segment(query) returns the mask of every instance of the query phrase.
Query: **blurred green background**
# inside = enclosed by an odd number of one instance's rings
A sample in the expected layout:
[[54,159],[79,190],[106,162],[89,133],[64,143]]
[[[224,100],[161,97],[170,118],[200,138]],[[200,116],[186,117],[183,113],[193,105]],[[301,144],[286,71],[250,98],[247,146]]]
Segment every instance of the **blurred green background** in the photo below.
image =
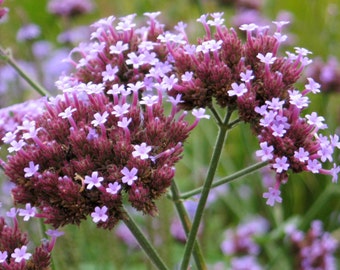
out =
[[[312,220],[319,219],[323,221],[326,229],[340,240],[340,215],[339,185],[331,183],[330,177],[308,174],[291,175],[287,184],[282,187],[283,203],[272,208],[266,205],[262,195],[264,191],[260,173],[256,173],[230,184],[219,199],[209,206],[204,217],[204,231],[200,239],[209,264],[213,264],[219,261],[228,261],[227,257],[223,255],[219,247],[225,229],[235,226],[251,215],[261,215],[270,221],[272,231],[262,241],[263,250],[259,261],[268,269],[291,269],[289,255],[282,244],[282,238],[276,236],[283,223],[295,217],[302,219],[301,229],[307,229]],[[8,21],[0,26],[0,42],[2,47],[12,47],[14,58],[28,60],[31,56],[25,43],[16,42],[16,33],[21,26],[28,23],[35,23],[41,27],[41,39],[54,43],[56,47],[61,46],[57,41],[57,36],[66,29],[81,25],[88,25],[100,18],[112,15],[118,17],[133,13],[141,15],[145,12],[162,11],[160,20],[170,28],[180,21],[188,22],[190,35],[193,41],[202,30],[196,20],[203,13],[225,11],[226,26],[232,27],[235,16],[239,11],[238,7],[230,1],[211,1],[179,0],[165,1],[147,0],[114,1],[96,0],[94,12],[66,21],[47,13],[47,0],[5,0],[5,5],[10,8]],[[150,263],[145,259],[142,251],[128,246],[112,232],[97,229],[90,220],[78,226],[69,226],[65,228],[65,236],[58,239],[54,257],[56,269],[104,270],[109,269],[152,269]],[[305,47],[313,52],[313,57],[319,56],[326,61],[329,56],[340,57],[340,0],[291,0],[279,1],[270,0],[261,2],[259,13],[270,22],[277,19],[280,14],[289,14],[292,22],[287,31],[292,46]],[[183,192],[202,185],[217,132],[215,124],[211,121],[202,121],[185,145],[185,155],[177,166],[176,180]],[[179,261],[183,250],[183,245],[172,238],[169,232],[169,225],[175,213],[170,199],[164,198],[159,201],[159,216],[153,219],[143,216],[135,217],[155,242],[160,238],[159,251],[166,261],[174,268]],[[217,178],[226,176],[254,163],[254,154],[258,147],[257,140],[250,133],[249,126],[242,124],[231,131],[227,140],[218,171]],[[339,105],[340,100],[339,93],[328,93],[313,97],[309,111],[316,111],[325,117],[332,134],[340,125]],[[36,242],[41,239],[34,226],[29,229],[36,233]],[[27,98],[30,94],[25,93],[21,98]]]

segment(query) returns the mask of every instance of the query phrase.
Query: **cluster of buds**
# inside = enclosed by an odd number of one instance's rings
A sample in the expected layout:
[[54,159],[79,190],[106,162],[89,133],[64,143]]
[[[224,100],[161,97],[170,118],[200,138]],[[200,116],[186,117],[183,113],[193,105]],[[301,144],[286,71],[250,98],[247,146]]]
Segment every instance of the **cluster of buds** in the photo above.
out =
[[292,244],[293,254],[296,254],[295,259],[295,265],[294,269],[302,270],[313,269],[322,269],[333,270],[337,269],[334,254],[338,248],[338,241],[330,235],[330,233],[323,231],[323,225],[321,221],[316,220],[311,224],[311,228],[305,233],[296,229],[293,229],[288,232],[290,240]]
[[[51,269],[49,268],[51,261],[51,251],[53,250],[57,237],[61,236],[64,233],[54,230],[49,230],[45,233],[50,236],[52,240],[44,240],[40,246],[36,247],[33,253],[28,252],[28,246],[29,242],[27,233],[21,231],[18,226],[18,221],[16,217],[18,210],[12,207],[11,211],[7,212],[7,216],[13,221],[13,225],[11,227],[6,221],[4,217],[0,216],[0,270],[38,270]],[[29,216],[26,209],[19,209],[19,215],[25,216],[24,221]]]
[[[181,101],[181,95],[167,97],[166,93],[172,86],[172,77],[168,75],[173,71],[172,60],[164,45],[156,43],[159,33],[165,30],[153,19],[157,14],[152,13],[147,27],[136,28],[131,15],[120,19],[117,26],[113,25],[114,17],[99,20],[93,25],[95,29],[90,43],[81,45],[72,51],[69,59],[75,66],[75,73],[60,78],[56,85],[64,93],[46,102],[44,113],[31,120],[26,120],[13,131],[5,136],[9,151],[13,153],[3,165],[6,174],[16,186],[12,191],[15,203],[30,204],[41,210],[34,216],[44,218],[46,222],[56,228],[68,224],[78,224],[90,215],[97,226],[107,229],[113,228],[118,221],[125,218],[122,201],[128,202],[136,209],[146,214],[154,215],[158,212],[154,201],[165,193],[175,174],[174,164],[180,159],[184,141],[201,118],[207,118],[204,108],[192,110],[196,120],[191,124],[184,119],[187,113],[179,111],[177,106]],[[80,54],[80,59],[74,59]]]

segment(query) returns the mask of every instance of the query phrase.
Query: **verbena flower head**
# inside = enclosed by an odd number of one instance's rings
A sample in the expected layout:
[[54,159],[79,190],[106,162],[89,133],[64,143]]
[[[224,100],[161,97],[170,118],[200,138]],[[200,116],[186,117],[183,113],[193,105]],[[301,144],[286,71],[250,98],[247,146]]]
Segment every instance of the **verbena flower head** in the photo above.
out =
[[48,269],[51,262],[51,257],[50,255],[56,241],[56,238],[64,233],[55,231],[53,235],[48,232],[46,234],[51,235],[51,240],[45,241],[39,246],[34,249],[31,249],[27,233],[21,231],[18,226],[18,222],[16,218],[16,211],[14,208],[6,215],[13,220],[13,226],[12,226],[6,222],[4,217],[0,215],[0,269],[25,269]]
[[[288,22],[284,21],[273,22],[273,27],[265,26],[259,26],[253,23],[241,25],[240,30],[246,33],[245,42],[233,28],[228,29],[220,20],[217,22],[214,14],[202,16],[198,21],[203,25],[206,33],[195,45],[189,44],[183,31],[179,34],[169,32],[158,37],[160,41],[166,45],[174,63],[174,82],[168,92],[174,97],[181,94],[181,102],[178,106],[189,110],[199,107],[204,108],[212,106],[214,100],[221,107],[237,111],[239,119],[249,124],[254,134],[258,137],[261,147],[256,155],[264,161],[268,160],[272,168],[276,173],[277,183],[273,188],[277,190],[287,179],[289,172],[298,173],[304,171],[332,175],[332,182],[337,182],[337,176],[340,170],[333,157],[334,149],[339,148],[338,135],[325,136],[321,134],[327,127],[323,117],[314,112],[307,114],[303,112],[310,104],[309,95],[320,92],[320,85],[310,77],[305,80],[303,89],[299,90],[297,84],[304,70],[312,61],[308,57],[311,52],[303,48],[295,47],[293,52],[280,53],[280,46],[288,38],[281,31]],[[265,195],[270,205],[282,200],[278,191],[271,190]]]
[[[191,131],[202,118],[207,118],[204,108],[193,113],[196,120],[191,124],[184,120],[186,113],[179,110],[177,104],[181,102],[180,94],[169,100],[167,90],[173,88],[177,81],[172,75],[173,61],[165,44],[158,42],[157,36],[164,33],[163,26],[155,20],[155,16],[148,14],[149,18],[146,26],[137,28],[132,15],[117,19],[113,17],[102,19],[93,24],[94,31],[91,36],[91,41],[72,50],[69,60],[75,67],[74,73],[60,78],[56,83],[62,94],[46,102],[44,113],[30,121],[18,125],[11,133],[16,135],[14,140],[7,139],[12,154],[5,165],[5,172],[16,186],[12,191],[16,203],[29,204],[38,210],[34,217],[46,218],[46,222],[57,228],[66,224],[78,224],[89,216],[100,227],[112,229],[119,220],[126,218],[122,209],[123,199],[139,211],[154,216],[157,212],[155,202],[169,187],[175,172],[174,164],[180,159],[183,148],[183,143]],[[168,105],[169,113],[164,111]],[[26,213],[25,217],[32,217]]]

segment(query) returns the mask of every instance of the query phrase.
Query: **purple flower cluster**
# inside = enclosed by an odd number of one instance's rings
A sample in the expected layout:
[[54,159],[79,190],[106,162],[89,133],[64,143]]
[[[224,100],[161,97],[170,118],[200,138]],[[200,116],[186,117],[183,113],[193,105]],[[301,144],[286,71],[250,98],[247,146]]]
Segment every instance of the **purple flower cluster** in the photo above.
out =
[[38,217],[45,218],[47,223],[57,227],[67,224],[78,224],[89,215],[98,227],[112,229],[119,220],[126,218],[122,207],[123,201],[129,201],[134,208],[146,214],[154,215],[157,211],[155,202],[168,188],[175,173],[174,164],[180,159],[184,141],[190,132],[202,118],[208,118],[203,109],[194,109],[192,113],[196,119],[192,125],[184,120],[187,112],[179,112],[177,105],[181,102],[181,94],[168,98],[165,92],[172,87],[173,60],[162,43],[157,43],[157,38],[164,28],[153,19],[158,14],[150,13],[147,27],[136,28],[132,15],[120,19],[116,26],[113,25],[114,17],[99,20],[93,25],[95,29],[90,43],[80,45],[72,51],[69,59],[75,66],[74,73],[60,78],[56,85],[64,93],[46,102],[43,114],[30,121],[26,121],[12,132],[13,136],[6,141],[12,146],[8,150],[13,153],[4,166],[6,175],[17,185],[12,191],[16,203],[24,204],[29,203],[39,209]]
[[338,242],[330,233],[323,231],[323,225],[321,221],[316,220],[311,224],[311,228],[305,233],[296,229],[293,229],[288,232],[294,251],[293,254],[296,254],[295,259],[295,265],[294,269],[301,270],[313,269],[328,270],[333,270],[337,269],[336,263],[334,255],[337,250],[339,246]]
[[[239,119],[250,125],[253,132],[259,139],[261,149],[255,153],[263,161],[269,161],[271,168],[277,173],[277,181],[274,187],[265,195],[270,205],[281,200],[278,187],[288,179],[288,169],[295,173],[306,171],[331,175],[335,183],[340,169],[334,162],[333,156],[335,148],[340,148],[339,136],[335,135],[325,136],[319,132],[327,128],[323,117],[314,112],[304,115],[303,111],[309,106],[310,102],[308,95],[320,92],[320,85],[311,78],[307,78],[303,91],[299,91],[295,85],[300,77],[306,66],[312,62],[307,56],[311,53],[303,48],[295,47],[295,53],[288,52],[282,57],[279,53],[280,45],[287,40],[287,36],[282,33],[282,28],[289,22],[283,21],[274,22],[275,26],[274,32],[269,26],[259,26],[255,24],[244,24],[239,29],[246,32],[246,41],[242,42],[234,30],[226,28],[223,23],[222,13],[214,13],[209,15],[202,15],[198,20],[204,27],[206,34],[199,41],[198,45],[193,45],[189,43],[182,24],[176,25],[176,34],[168,32],[159,35],[157,39],[165,44],[174,62],[174,73],[170,77],[171,85],[168,89],[171,96],[182,95],[183,102],[178,105],[182,108],[191,109],[198,107],[211,107],[214,99],[219,106],[238,111]],[[328,169],[322,165],[329,163],[333,164]]]
[[9,145],[15,139],[17,139],[16,135],[16,131],[19,126],[24,126],[24,124],[33,120],[38,116],[41,115],[43,111],[42,106],[43,108],[46,98],[41,98],[36,100],[29,100],[25,102],[17,104],[1,109],[0,110],[0,135],[1,139],[0,144],[4,143]]
[[9,270],[48,269],[51,262],[51,252],[54,247],[57,238],[64,233],[54,230],[50,230],[45,233],[51,237],[51,240],[43,242],[40,246],[36,247],[33,253],[28,252],[28,246],[29,242],[27,233],[22,232],[19,228],[16,216],[19,211],[19,216],[24,216],[24,220],[30,217],[32,212],[30,205],[26,205],[26,209],[18,209],[12,208],[11,211],[7,212],[7,216],[13,221],[13,226],[10,226],[6,221],[4,217],[0,216],[0,270]]
[[[288,170],[295,172],[307,171],[332,175],[335,183],[340,169],[335,163],[331,169],[325,169],[322,163],[333,163],[334,148],[340,148],[339,136],[324,136],[318,132],[327,128],[324,118],[313,112],[302,117],[302,112],[311,102],[306,94],[319,92],[319,85],[310,77],[301,92],[294,87],[304,69],[311,61],[308,57],[309,51],[302,48],[295,48],[295,53],[279,56],[279,47],[288,37],[281,32],[286,21],[274,22],[276,29],[272,32],[269,27],[252,24],[243,25],[239,28],[246,32],[246,42],[242,41],[234,30],[224,26],[223,12],[200,16],[199,20],[206,32],[197,45],[189,44],[184,23],[178,23],[173,32],[165,31],[164,26],[156,20],[159,12],[145,14],[148,20],[146,25],[138,28],[134,21],[135,13],[118,19],[112,16],[94,22],[90,42],[81,44],[72,50],[67,60],[76,68],[72,74],[63,76],[55,85],[64,93],[46,103],[46,112],[34,120],[26,121],[5,137],[12,155],[4,166],[6,173],[17,186],[12,190],[16,203],[29,203],[40,208],[40,216],[55,227],[71,223],[78,223],[89,215],[99,227],[112,228],[124,215],[122,209],[123,196],[138,210],[151,215],[156,213],[155,200],[167,190],[174,175],[174,165],[183,150],[182,144],[190,132],[205,115],[205,108],[210,108],[215,101],[220,107],[238,112],[239,120],[248,123],[259,140],[261,148],[255,154],[263,161],[268,161],[276,174],[276,183],[264,196],[270,206],[281,201],[279,186],[287,180]],[[179,113],[180,109],[191,110],[196,119],[192,125],[185,121],[186,112]],[[169,106],[169,114],[164,110]]]

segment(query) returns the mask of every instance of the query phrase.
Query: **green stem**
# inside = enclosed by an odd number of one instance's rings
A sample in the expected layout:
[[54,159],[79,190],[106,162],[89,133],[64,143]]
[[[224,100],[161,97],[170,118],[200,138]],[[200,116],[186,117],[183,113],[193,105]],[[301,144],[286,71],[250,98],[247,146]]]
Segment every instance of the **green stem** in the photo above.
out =
[[12,66],[19,75],[35,90],[42,96],[46,96],[49,97],[50,95],[48,91],[44,89],[41,85],[31,79],[24,70],[23,71],[19,65],[18,65],[9,52],[7,52],[3,49],[0,46],[0,55],[1,59],[5,60],[10,66]]
[[[172,199],[175,205],[176,209],[181,221],[182,225],[187,236],[188,236],[192,226],[191,221],[183,204],[178,187],[175,181],[173,179],[171,186]],[[198,270],[205,270],[207,269],[202,252],[198,243],[196,240],[194,244],[193,255],[194,259]]]
[[168,268],[160,257],[156,250],[155,249],[145,236],[141,230],[133,219],[125,209],[125,213],[127,217],[124,221],[125,224],[136,239],[142,248],[144,252],[148,255],[149,259],[153,262],[157,269],[162,270],[168,270]]
[[[211,187],[213,188],[230,182],[247,175],[256,171],[261,168],[266,167],[264,166],[268,165],[268,161],[263,161],[265,162],[260,162],[252,165],[226,177],[220,179],[212,183]],[[196,189],[195,189],[181,194],[180,199],[186,199],[193,196],[201,193],[203,188],[201,187]]]
[[213,106],[210,106],[209,108],[211,111],[216,121],[219,125],[222,125],[223,123],[221,118],[219,114]]
[[181,266],[180,270],[187,270],[197,234],[204,210],[209,193],[217,167],[223,147],[229,128],[228,124],[232,113],[233,112],[229,110],[222,125],[219,125],[219,131],[217,139],[214,148],[208,171],[206,179],[204,183],[202,191],[192,225],[192,227],[189,233],[187,241],[185,248]]

